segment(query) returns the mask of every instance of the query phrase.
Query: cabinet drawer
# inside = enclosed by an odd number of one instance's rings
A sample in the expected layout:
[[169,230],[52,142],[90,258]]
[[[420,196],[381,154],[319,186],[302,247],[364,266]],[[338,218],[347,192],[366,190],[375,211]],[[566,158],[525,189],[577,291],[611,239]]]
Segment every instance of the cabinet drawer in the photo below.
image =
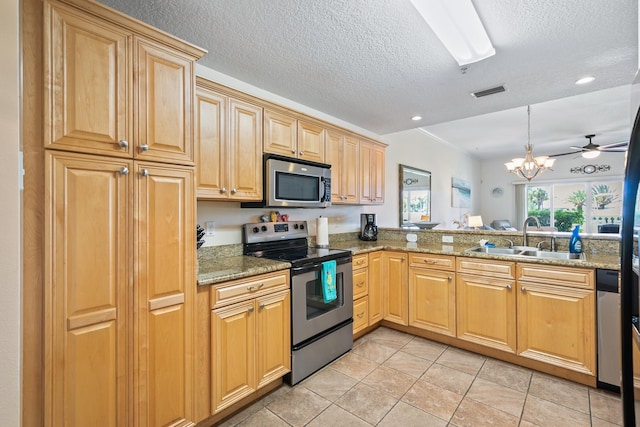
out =
[[461,257],[457,257],[457,262],[456,271],[459,272],[472,274],[489,275],[496,277],[509,278],[515,278],[515,262],[500,261],[485,259]]
[[352,257],[352,269],[354,270],[368,267],[368,254],[359,254],[361,255],[356,255]]
[[594,289],[594,270],[590,269],[565,267],[550,265],[518,263],[517,268],[517,275],[518,281],[529,281],[538,283],[553,284],[565,286],[576,287],[586,289]]
[[353,332],[355,333],[363,329],[368,326],[368,297],[365,296],[355,301],[354,302],[353,317],[354,321],[353,326]]
[[353,272],[353,297],[354,301],[359,298],[368,295],[368,269],[360,269],[362,270],[357,270]]
[[409,257],[410,267],[427,267],[431,269],[450,270],[454,270],[455,266],[455,257],[451,256],[444,255],[426,254],[410,254]]
[[211,294],[211,307],[215,309],[222,306],[252,298],[276,291],[289,289],[289,273],[287,269],[285,272],[277,272],[223,283],[219,285],[214,285]]

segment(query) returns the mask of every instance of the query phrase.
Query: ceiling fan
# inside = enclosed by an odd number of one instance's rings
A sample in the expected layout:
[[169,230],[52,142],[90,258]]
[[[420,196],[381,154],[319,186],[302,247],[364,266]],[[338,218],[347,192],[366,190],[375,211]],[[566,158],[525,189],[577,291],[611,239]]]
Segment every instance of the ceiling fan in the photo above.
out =
[[581,154],[583,158],[591,159],[599,156],[600,152],[627,152],[628,142],[622,142],[605,145],[600,145],[592,143],[592,139],[596,134],[584,135],[589,141],[587,145],[581,147],[577,146],[571,146],[570,148],[577,151],[568,152],[559,154],[551,155],[548,157],[556,157],[574,154]]

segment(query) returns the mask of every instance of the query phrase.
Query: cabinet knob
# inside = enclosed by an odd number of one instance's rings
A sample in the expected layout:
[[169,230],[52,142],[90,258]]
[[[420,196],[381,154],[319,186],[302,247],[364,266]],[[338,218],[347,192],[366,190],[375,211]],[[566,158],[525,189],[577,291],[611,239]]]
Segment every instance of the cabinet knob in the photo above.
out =
[[128,148],[128,141],[123,139],[122,139],[118,141],[118,143],[119,147],[124,148]]
[[511,285],[507,285],[506,288],[507,290],[511,290],[512,288],[512,286]]
[[119,173],[122,175],[128,175],[129,173],[129,169],[126,167],[124,166],[120,168]]
[[232,194],[236,194],[237,193],[237,189],[233,188],[231,191]]
[[141,169],[140,174],[141,176],[145,177],[149,176],[149,171],[146,169]]
[[265,308],[265,304],[263,303],[262,302],[259,306],[260,309],[264,309]]
[[450,274],[448,277],[449,282],[450,281],[452,280],[452,276]]
[[521,289],[522,292],[525,292],[526,291],[526,287],[524,286],[522,286]]
[[404,261],[405,259],[404,255],[402,258],[401,256],[401,261]]
[[303,156],[305,154],[303,153],[305,152],[301,151],[300,150],[299,155]]
[[296,152],[296,150],[291,150],[292,154],[295,154]]
[[224,194],[227,192],[227,189],[223,187],[224,188],[221,188],[220,192]]
[[141,152],[145,152],[149,150],[149,148],[148,144],[141,144],[139,148]]
[[254,311],[254,307],[249,307],[248,310],[249,314],[250,313]]

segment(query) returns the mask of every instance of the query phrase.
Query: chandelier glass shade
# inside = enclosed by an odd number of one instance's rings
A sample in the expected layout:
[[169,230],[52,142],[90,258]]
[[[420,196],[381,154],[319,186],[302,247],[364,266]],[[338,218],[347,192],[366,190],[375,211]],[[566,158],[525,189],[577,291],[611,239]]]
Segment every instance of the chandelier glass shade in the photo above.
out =
[[520,177],[530,181],[544,171],[552,169],[555,159],[544,156],[533,157],[533,147],[530,142],[530,106],[527,107],[528,121],[528,143],[524,146],[525,150],[525,158],[515,158],[505,164],[508,171]]

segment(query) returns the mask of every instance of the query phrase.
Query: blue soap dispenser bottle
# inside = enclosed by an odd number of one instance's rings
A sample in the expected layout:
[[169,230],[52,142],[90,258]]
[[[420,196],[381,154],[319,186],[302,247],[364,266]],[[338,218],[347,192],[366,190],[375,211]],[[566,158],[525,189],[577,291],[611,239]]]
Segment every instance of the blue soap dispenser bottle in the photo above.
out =
[[582,243],[581,239],[579,235],[579,231],[580,225],[575,225],[575,227],[572,233],[569,244],[569,249],[570,253],[578,253],[576,254],[582,253]]

